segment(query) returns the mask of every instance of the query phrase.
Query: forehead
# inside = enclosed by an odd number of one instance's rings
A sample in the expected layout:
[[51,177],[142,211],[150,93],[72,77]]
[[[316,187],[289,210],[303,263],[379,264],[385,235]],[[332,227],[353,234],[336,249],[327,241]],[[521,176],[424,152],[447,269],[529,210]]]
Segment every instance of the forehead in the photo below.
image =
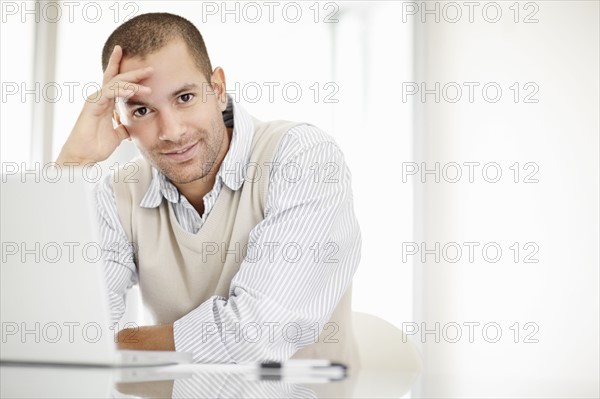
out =
[[120,66],[119,73],[124,73],[151,66],[155,71],[149,78],[137,83],[149,86],[154,90],[158,86],[177,86],[181,81],[189,82],[193,79],[198,85],[206,81],[203,74],[198,68],[185,43],[179,39],[175,39],[157,51],[142,57],[127,57],[122,60]]

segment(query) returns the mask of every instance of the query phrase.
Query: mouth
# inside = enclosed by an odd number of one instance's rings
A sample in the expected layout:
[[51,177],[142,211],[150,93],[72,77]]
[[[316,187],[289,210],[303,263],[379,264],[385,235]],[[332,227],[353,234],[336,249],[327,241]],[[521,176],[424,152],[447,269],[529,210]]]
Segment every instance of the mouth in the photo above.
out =
[[183,162],[187,161],[195,156],[198,146],[198,142],[193,144],[176,150],[162,153],[170,159],[176,162]]

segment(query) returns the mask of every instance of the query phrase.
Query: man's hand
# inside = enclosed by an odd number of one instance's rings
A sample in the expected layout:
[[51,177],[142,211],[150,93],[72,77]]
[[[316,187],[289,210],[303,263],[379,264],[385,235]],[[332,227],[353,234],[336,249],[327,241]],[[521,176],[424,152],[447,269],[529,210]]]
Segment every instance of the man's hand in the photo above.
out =
[[139,350],[154,350],[173,351],[175,350],[173,330],[173,324],[167,324],[169,325],[147,326],[122,329],[117,335],[117,343],[119,349]]
[[[122,50],[120,46],[115,46],[103,76],[103,85],[101,90],[88,97],[81,113],[57,160],[57,163],[75,162],[82,166],[83,164],[99,162],[108,158],[124,139],[129,138],[129,134],[124,126],[120,122],[115,106],[116,98],[127,98],[137,93],[150,94],[150,88],[137,83],[153,74],[152,68],[139,69],[119,74],[120,66],[122,59]],[[113,118],[116,126],[113,128]]]

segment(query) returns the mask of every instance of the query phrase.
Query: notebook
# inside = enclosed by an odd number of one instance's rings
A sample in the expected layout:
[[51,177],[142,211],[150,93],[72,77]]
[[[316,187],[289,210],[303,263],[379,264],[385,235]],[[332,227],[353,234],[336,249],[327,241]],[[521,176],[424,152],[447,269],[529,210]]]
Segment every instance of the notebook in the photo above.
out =
[[[95,365],[100,366],[143,365],[159,365],[191,362],[191,354],[178,352],[118,350],[115,341],[116,334],[122,326],[110,324],[109,305],[104,283],[102,249],[98,233],[93,191],[97,176],[80,169],[62,170],[60,174],[44,174],[39,169],[32,172],[1,175],[1,213],[0,319],[1,323],[0,362],[11,362]],[[134,333],[129,339],[135,339]]]

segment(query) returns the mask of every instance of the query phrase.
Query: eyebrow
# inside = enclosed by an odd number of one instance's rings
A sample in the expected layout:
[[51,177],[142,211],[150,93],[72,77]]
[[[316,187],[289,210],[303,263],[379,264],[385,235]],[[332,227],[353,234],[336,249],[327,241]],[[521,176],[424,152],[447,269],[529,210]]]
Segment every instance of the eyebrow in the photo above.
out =
[[[172,98],[177,97],[184,93],[188,91],[198,90],[199,86],[194,83],[188,83],[171,93],[170,97]],[[143,106],[147,107],[148,105],[146,102],[134,99],[124,99],[125,105],[129,107],[139,106]]]

